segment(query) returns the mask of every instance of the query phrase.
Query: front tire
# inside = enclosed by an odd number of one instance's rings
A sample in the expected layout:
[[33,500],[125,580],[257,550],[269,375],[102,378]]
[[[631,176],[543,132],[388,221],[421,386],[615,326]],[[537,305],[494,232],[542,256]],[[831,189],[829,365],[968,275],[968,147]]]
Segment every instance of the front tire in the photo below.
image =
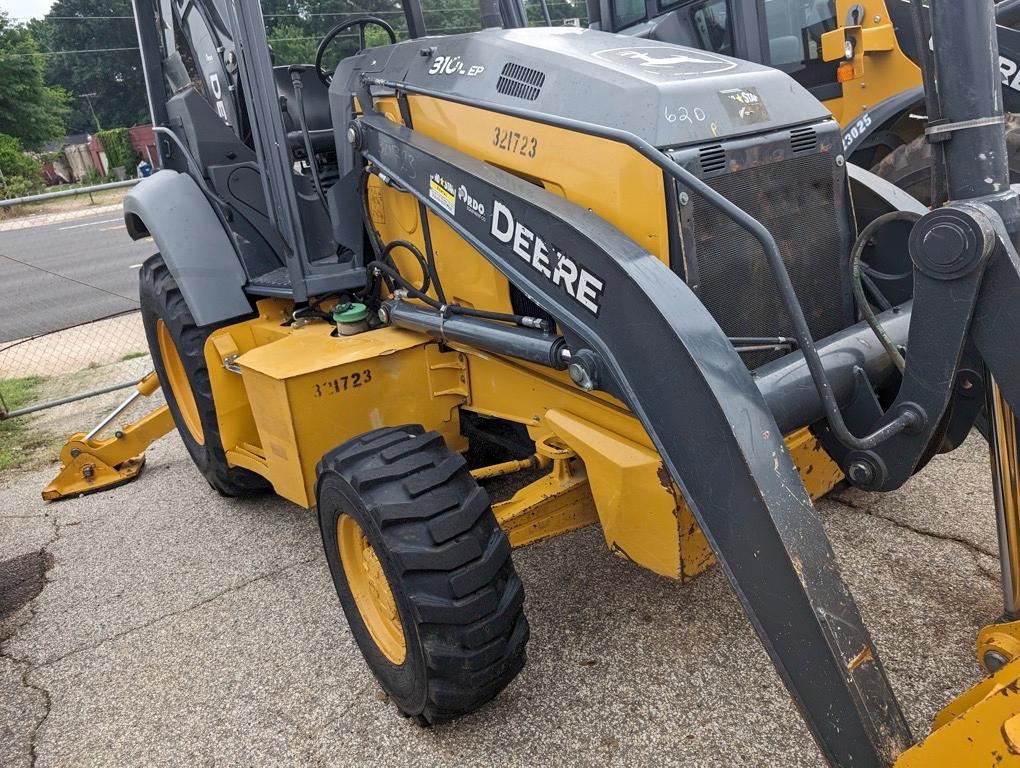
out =
[[[933,162],[932,148],[923,135],[910,142],[902,145],[891,152],[872,168],[873,172],[902,189],[927,206],[931,206],[931,173]],[[1020,182],[1020,116],[1008,113],[1005,126],[1007,145],[1007,156],[1010,169],[1011,183]]]
[[524,590],[511,561],[509,541],[495,520],[487,494],[470,476],[463,458],[447,448],[441,435],[415,426],[378,429],[351,440],[325,455],[318,468],[318,515],[327,561],[344,612],[353,635],[378,682],[402,712],[424,726],[474,711],[499,693],[524,666],[529,627],[523,612]]
[[224,496],[249,496],[272,490],[269,482],[251,471],[229,465],[221,442],[215,404],[204,354],[205,343],[211,333],[222,325],[198,328],[174,279],[160,255],[156,253],[141,266],[139,291],[142,320],[155,371],[179,433],[195,464],[212,487]]

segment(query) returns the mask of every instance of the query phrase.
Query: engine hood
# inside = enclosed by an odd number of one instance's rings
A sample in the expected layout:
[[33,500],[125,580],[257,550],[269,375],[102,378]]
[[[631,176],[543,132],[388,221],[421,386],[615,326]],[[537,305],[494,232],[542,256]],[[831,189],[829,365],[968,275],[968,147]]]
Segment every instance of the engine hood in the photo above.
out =
[[725,139],[829,119],[830,112],[787,74],[764,66],[687,47],[574,27],[491,29],[460,35],[421,38],[367,51],[340,64],[332,85],[333,99],[348,99],[353,79],[359,72],[433,89],[478,102],[522,108],[626,130],[659,147],[668,148]]

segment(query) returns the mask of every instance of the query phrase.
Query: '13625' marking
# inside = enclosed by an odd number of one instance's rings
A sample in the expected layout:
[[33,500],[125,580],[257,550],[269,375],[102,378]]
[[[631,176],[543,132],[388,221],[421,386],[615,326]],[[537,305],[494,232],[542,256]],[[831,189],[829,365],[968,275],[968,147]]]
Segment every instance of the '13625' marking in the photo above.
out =
[[320,397],[336,395],[353,388],[359,388],[371,382],[373,378],[371,369],[366,369],[360,372],[354,372],[350,374],[337,377],[327,381],[313,384],[315,397]]

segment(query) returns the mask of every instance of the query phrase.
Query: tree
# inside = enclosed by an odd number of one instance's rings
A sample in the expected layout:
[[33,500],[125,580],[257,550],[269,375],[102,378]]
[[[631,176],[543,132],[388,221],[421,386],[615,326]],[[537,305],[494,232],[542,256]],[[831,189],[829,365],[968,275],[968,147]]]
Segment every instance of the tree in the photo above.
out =
[[45,86],[43,77],[44,57],[40,56],[37,42],[29,29],[12,24],[5,13],[0,12],[0,133],[20,139],[29,149],[40,149],[47,141],[64,136],[64,121],[67,115],[67,95],[60,89]]
[[57,0],[40,25],[45,27],[44,41],[50,53],[46,73],[47,82],[65,88],[72,96],[69,126],[74,131],[93,132],[101,128],[128,127],[148,120],[145,86],[130,0]]
[[0,183],[0,199],[17,197],[37,191],[42,186],[41,165],[36,159],[25,153],[20,140],[12,136],[0,133]]

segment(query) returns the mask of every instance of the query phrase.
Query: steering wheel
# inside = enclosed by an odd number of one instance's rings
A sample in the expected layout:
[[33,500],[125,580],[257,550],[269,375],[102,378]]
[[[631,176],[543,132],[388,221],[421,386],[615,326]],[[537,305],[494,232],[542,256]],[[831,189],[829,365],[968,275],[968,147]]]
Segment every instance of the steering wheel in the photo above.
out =
[[359,31],[360,43],[359,51],[365,48],[365,30],[367,26],[374,25],[382,28],[386,33],[391,44],[396,43],[396,34],[394,29],[387,21],[375,16],[362,16],[337,24],[328,31],[320,42],[317,49],[314,63],[317,75],[324,85],[329,86],[333,77],[323,69],[322,62],[326,50],[331,42],[342,32],[353,27],[357,27]]

